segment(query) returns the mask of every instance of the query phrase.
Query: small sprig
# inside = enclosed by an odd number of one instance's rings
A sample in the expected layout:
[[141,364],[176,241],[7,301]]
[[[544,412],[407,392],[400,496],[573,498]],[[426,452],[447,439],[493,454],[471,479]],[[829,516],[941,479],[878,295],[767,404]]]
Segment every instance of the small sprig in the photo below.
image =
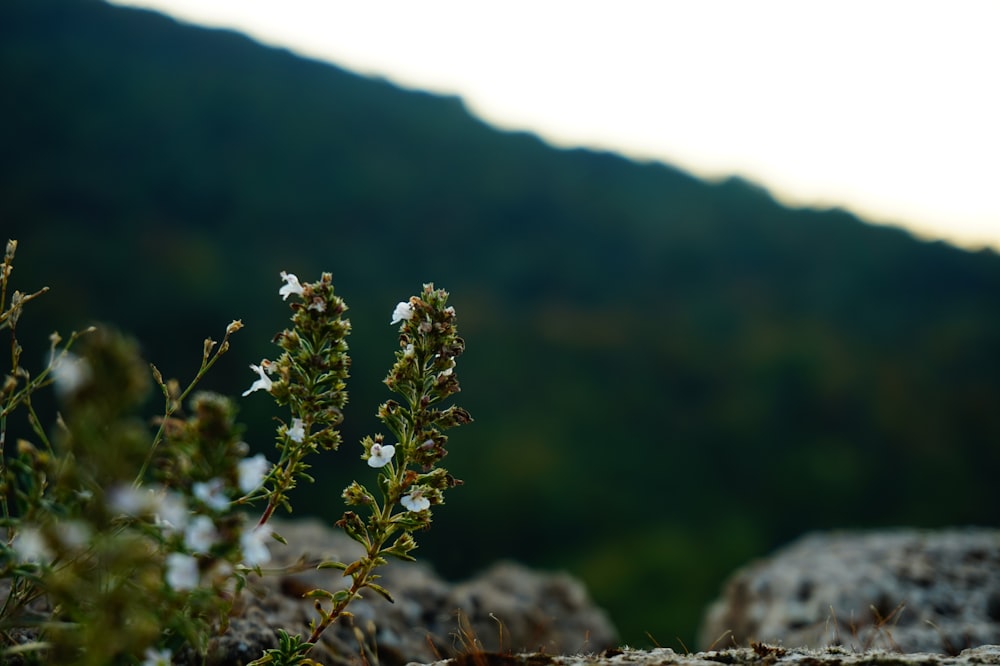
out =
[[[14,269],[13,263],[18,245],[17,240],[7,240],[3,261],[0,265],[0,330],[10,329],[10,369],[0,385],[0,477],[4,476],[4,456],[8,416],[23,405],[27,408],[30,423],[35,434],[50,448],[47,436],[31,404],[31,394],[57,380],[69,380],[74,358],[70,350],[80,337],[93,331],[92,327],[80,332],[73,332],[66,344],[57,333],[52,333],[49,362],[35,377],[21,364],[22,347],[17,338],[16,328],[26,304],[48,292],[48,286],[29,294],[15,290],[8,296],[10,288],[10,278]],[[0,493],[0,502],[6,507],[7,493]],[[67,387],[67,381],[62,381],[58,388]]]
[[50,288],[44,287],[30,294],[25,294],[19,291],[14,291],[11,295],[8,307],[7,297],[10,276],[13,272],[13,262],[18,244],[16,240],[8,240],[5,249],[4,259],[0,266],[0,330],[7,328],[14,330],[23,311],[24,305],[47,292]]
[[304,642],[299,635],[292,635],[284,630],[278,629],[278,635],[279,647],[265,650],[262,657],[252,662],[250,666],[263,666],[267,665],[282,666],[311,666],[319,663],[308,658],[306,654],[314,645]]
[[[376,568],[387,563],[386,556],[412,561],[411,551],[417,547],[412,533],[430,526],[432,506],[444,503],[443,492],[462,483],[436,464],[446,455],[446,429],[471,422],[471,417],[465,409],[455,406],[441,408],[441,403],[460,390],[455,372],[456,360],[464,351],[464,342],[457,334],[454,308],[447,305],[448,293],[429,284],[424,286],[422,294],[400,303],[394,309],[390,323],[400,323],[399,349],[395,363],[383,383],[403,398],[405,405],[390,399],[379,407],[378,415],[398,444],[386,444],[382,433],[363,439],[363,457],[369,466],[379,470],[376,482],[377,493],[355,481],[344,490],[343,497],[348,505],[361,507],[368,515],[367,520],[349,509],[336,524],[365,548],[365,555],[350,564],[329,561],[323,566],[340,569],[353,580],[350,587],[333,593],[316,590],[309,594],[317,598],[318,622],[314,622],[307,643],[314,643],[333,622],[345,614],[347,606],[366,588],[392,602],[392,595],[377,582]],[[322,607],[321,599],[332,601],[332,609],[328,611]]]
[[201,364],[195,376],[182,392],[176,380],[165,381],[160,371],[154,364],[150,364],[153,377],[165,400],[163,415],[160,421],[160,426],[154,437],[153,442],[145,459],[136,476],[134,483],[136,487],[140,485],[152,459],[165,434],[165,429],[183,402],[196,387],[211,368],[230,348],[230,337],[243,327],[242,320],[234,320],[227,326],[221,345],[211,338],[206,338],[203,343]]
[[288,494],[301,478],[312,482],[306,457],[321,450],[335,450],[341,442],[339,429],[347,399],[346,383],[350,366],[346,339],[351,329],[350,321],[342,317],[348,308],[341,298],[334,293],[331,274],[325,272],[318,282],[302,284],[294,274],[281,272],[285,284],[278,290],[284,301],[291,297],[292,327],[279,333],[274,340],[284,351],[276,361],[262,360],[260,364],[250,366],[259,376],[245,395],[260,389],[270,393],[278,404],[289,406],[291,421],[278,427],[277,440],[280,458],[268,476],[266,490],[267,505],[258,522],[259,527],[264,526],[279,505],[291,512]]

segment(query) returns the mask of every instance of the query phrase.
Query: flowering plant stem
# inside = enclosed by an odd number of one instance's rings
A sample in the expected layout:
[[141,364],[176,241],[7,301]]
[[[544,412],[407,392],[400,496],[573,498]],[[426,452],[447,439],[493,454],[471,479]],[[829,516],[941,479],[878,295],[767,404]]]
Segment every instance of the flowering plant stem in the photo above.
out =
[[[325,561],[318,568],[337,568],[352,579],[349,587],[333,592],[321,589],[310,590],[305,596],[314,599],[318,616],[306,641],[289,639],[256,663],[293,663],[311,649],[326,629],[339,618],[349,616],[348,605],[367,588],[391,602],[393,596],[377,582],[376,568],[387,563],[388,556],[410,561],[416,544],[411,533],[431,525],[431,507],[443,503],[443,492],[462,483],[437,464],[446,454],[447,437],[443,430],[472,421],[467,411],[457,406],[441,407],[441,403],[460,390],[454,368],[465,344],[457,334],[454,308],[447,305],[448,293],[427,284],[422,293],[396,305],[391,322],[399,325],[399,348],[394,365],[383,383],[402,397],[405,406],[391,399],[379,406],[378,415],[397,443],[387,443],[383,432],[364,438],[362,457],[377,473],[377,495],[356,480],[346,487],[342,495],[347,505],[364,509],[368,519],[349,509],[336,524],[364,547],[364,555],[352,563]],[[342,387],[348,365],[343,337],[351,327],[338,317],[347,307],[332,295],[328,274],[320,282],[302,285],[294,275],[282,273],[287,285],[279,293],[298,298],[292,302],[294,327],[279,334],[276,339],[286,352],[275,362],[264,361],[253,368],[261,377],[249,390],[267,389],[279,403],[291,406],[293,424],[278,426],[278,444],[283,456],[269,477],[272,488],[260,525],[266,522],[298,476],[305,476],[304,455],[317,449],[317,435],[334,449],[340,438],[328,432],[339,423],[339,408],[347,401]],[[331,390],[325,393],[314,388],[325,379]],[[310,405],[298,398],[304,394],[315,398]],[[336,315],[337,326],[331,324],[330,315]],[[326,425],[314,433],[314,424]],[[324,600],[332,605],[329,610],[323,607]]]

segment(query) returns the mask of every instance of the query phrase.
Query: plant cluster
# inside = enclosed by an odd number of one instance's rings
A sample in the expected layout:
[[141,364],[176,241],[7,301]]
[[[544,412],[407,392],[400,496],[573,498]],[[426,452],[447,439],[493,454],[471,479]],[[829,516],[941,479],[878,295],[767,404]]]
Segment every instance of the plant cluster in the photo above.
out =
[[[274,337],[281,355],[250,366],[258,376],[243,396],[263,390],[290,413],[277,427],[275,463],[262,454],[251,455],[236,417],[235,400],[196,388],[206,373],[230,347],[230,337],[243,327],[240,321],[230,323],[221,342],[205,339],[200,368],[188,384],[164,379],[158,369],[143,362],[133,340],[110,327],[94,327],[68,336],[51,335],[47,364],[35,374],[24,365],[16,328],[25,306],[48,290],[26,293],[9,288],[17,242],[9,240],[0,270],[0,330],[10,331],[10,368],[0,389],[0,662],[164,665],[182,650],[205,655],[213,635],[223,631],[250,574],[265,575],[269,539],[283,540],[267,524],[278,507],[291,512],[291,491],[308,476],[311,454],[338,449],[349,367],[346,339],[350,331],[344,302],[335,294],[329,273],[314,283],[301,284],[295,275],[284,273],[279,295],[291,304],[291,326]],[[310,591],[317,612],[308,637],[281,631],[279,645],[261,655],[258,664],[309,664],[308,653],[323,632],[366,590],[393,599],[378,583],[377,569],[391,557],[412,560],[413,532],[430,526],[432,507],[442,503],[444,491],[461,483],[438,465],[446,453],[447,429],[472,421],[467,411],[444,402],[460,389],[453,369],[464,348],[446,292],[426,284],[421,294],[397,305],[390,323],[399,324],[400,349],[384,383],[401,397],[381,404],[377,414],[389,432],[364,438],[361,456],[378,475],[371,485],[353,482],[342,493],[348,509],[336,524],[364,547],[364,555],[355,562],[323,562],[319,566],[351,579],[347,589]],[[46,427],[32,398],[51,384],[60,407],[53,426]],[[13,414],[25,414],[32,438],[8,442],[8,425]],[[163,411],[151,422],[139,413],[154,388],[163,396]]]

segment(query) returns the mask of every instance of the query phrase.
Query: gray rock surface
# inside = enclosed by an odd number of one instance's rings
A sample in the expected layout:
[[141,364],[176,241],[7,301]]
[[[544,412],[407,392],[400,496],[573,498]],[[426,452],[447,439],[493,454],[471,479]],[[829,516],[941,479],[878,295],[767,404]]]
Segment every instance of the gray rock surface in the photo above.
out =
[[955,654],[966,648],[1000,642],[1000,530],[967,528],[937,531],[899,530],[872,532],[838,532],[809,534],[765,559],[748,565],[734,574],[727,583],[722,597],[708,610],[699,639],[701,648],[717,645],[747,645],[750,640],[779,643],[788,647],[846,645],[860,649],[881,648],[892,651]]
[[468,654],[435,663],[430,666],[969,666],[985,664],[1000,665],[1000,646],[992,645],[966,650],[956,656],[927,653],[899,654],[879,650],[853,651],[838,647],[814,650],[806,649],[789,649],[757,643],[748,648],[731,649],[690,654],[679,654],[666,647],[647,651],[629,650],[609,650],[599,654],[556,656],[538,653],[505,655],[486,653]]
[[[425,564],[392,561],[380,571],[384,577],[379,581],[395,598],[393,605],[371,592],[350,604],[353,622],[343,621],[328,629],[309,656],[322,664],[363,664],[362,654],[369,664],[397,666],[410,662],[429,662],[472,651],[499,652],[543,651],[551,653],[575,653],[584,650],[599,650],[615,645],[616,633],[606,614],[591,602],[582,584],[566,575],[540,573],[512,563],[500,563],[467,581],[454,584],[442,580]],[[263,649],[277,646],[276,629],[307,635],[309,622],[316,617],[313,601],[301,599],[304,592],[318,587],[333,591],[347,585],[338,570],[310,570],[252,579],[242,605],[226,633],[214,640],[207,663],[221,665],[242,664],[260,656]],[[276,542],[270,546],[273,559],[267,567],[291,565],[303,554],[309,559],[335,559],[350,563],[361,553],[359,546],[340,532],[315,521],[274,521],[274,529],[288,541],[288,547]]]

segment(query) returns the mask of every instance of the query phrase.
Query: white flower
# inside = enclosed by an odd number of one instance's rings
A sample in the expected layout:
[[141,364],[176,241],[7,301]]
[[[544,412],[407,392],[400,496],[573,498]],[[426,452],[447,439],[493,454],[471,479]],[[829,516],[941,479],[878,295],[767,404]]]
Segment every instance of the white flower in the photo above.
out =
[[144,654],[144,659],[139,666],[171,666],[172,660],[172,652],[170,649],[156,650],[151,647],[146,650]]
[[42,532],[36,527],[24,527],[18,531],[12,545],[14,550],[23,562],[46,562],[51,561],[53,555]]
[[184,539],[185,545],[192,551],[198,553],[207,553],[217,541],[219,536],[213,521],[208,516],[202,515],[198,515],[191,520],[185,532]]
[[411,318],[414,312],[412,305],[408,302],[400,302],[396,305],[391,318],[390,324],[395,324]]
[[155,524],[170,532],[183,528],[187,521],[188,511],[184,498],[178,493],[155,488],[140,489],[127,484],[112,487],[107,494],[107,506],[113,512],[135,518],[139,518],[152,514]]
[[168,533],[184,528],[190,515],[184,497],[178,493],[171,491],[158,496],[154,517],[154,523]]
[[67,352],[58,356],[52,365],[52,372],[55,392],[61,398],[74,394],[89,382],[92,376],[91,368],[87,360],[71,352]]
[[287,434],[292,441],[297,443],[301,443],[305,439],[304,423],[302,419],[298,418],[293,418],[292,427],[287,430]]
[[159,503],[153,489],[142,490],[129,484],[123,484],[112,487],[107,493],[107,505],[110,510],[116,513],[132,517],[139,517],[147,513],[154,513]]
[[370,467],[376,468],[380,468],[389,463],[395,452],[395,447],[391,445],[383,445],[376,443],[371,446],[370,455],[367,462]]
[[245,458],[239,462],[237,466],[238,482],[239,489],[243,494],[247,494],[259,488],[271,468],[271,464],[263,454],[258,454],[249,458]]
[[292,294],[302,295],[304,290],[296,275],[282,271],[280,272],[281,278],[287,283],[279,289],[279,295],[281,295],[283,300],[287,300],[287,297]]
[[260,366],[252,364],[249,366],[254,372],[258,373],[259,377],[251,386],[251,387],[242,394],[245,397],[251,393],[261,389],[270,392],[273,382],[267,375],[273,371],[271,369],[272,363],[266,359],[262,359]]
[[267,563],[272,558],[266,544],[266,540],[269,535],[267,529],[263,527],[257,527],[250,530],[244,530],[241,536],[240,541],[243,558],[242,563],[251,567],[258,565]]
[[422,490],[418,488],[401,498],[400,502],[408,511],[417,512],[425,510],[430,507],[430,501],[423,494]]
[[317,296],[312,299],[311,304],[306,308],[309,310],[314,310],[321,313],[325,312],[327,306],[325,301],[321,296]]
[[166,559],[166,582],[173,589],[179,591],[188,590],[197,587],[199,580],[198,562],[194,557],[180,553],[169,553]]
[[404,358],[413,358],[415,355],[415,349],[413,343],[408,343],[404,349]]
[[220,478],[216,478],[206,482],[197,482],[192,485],[192,495],[213,511],[221,512],[226,510],[230,506],[230,501],[225,492],[225,486],[224,481]]

